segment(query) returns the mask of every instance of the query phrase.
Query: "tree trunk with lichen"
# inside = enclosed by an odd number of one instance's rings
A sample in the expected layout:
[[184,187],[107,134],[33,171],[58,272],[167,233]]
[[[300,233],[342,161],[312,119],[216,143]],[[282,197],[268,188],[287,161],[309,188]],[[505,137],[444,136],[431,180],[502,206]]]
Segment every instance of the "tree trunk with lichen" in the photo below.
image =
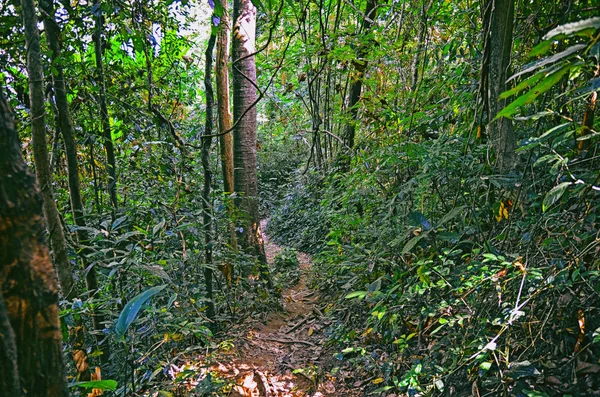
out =
[[[352,82],[350,87],[347,108],[350,114],[349,120],[345,126],[343,138],[347,151],[351,151],[354,147],[355,142],[356,128],[358,121],[358,107],[362,91],[362,86],[368,62],[365,58],[368,50],[368,46],[364,44],[359,47],[356,56],[356,60],[354,63],[354,70],[352,70]],[[363,35],[367,35],[376,17],[377,0],[368,0],[365,7],[365,17],[363,20],[361,29]],[[342,170],[349,171],[351,153],[346,152],[342,161]]]
[[[89,241],[89,236],[85,229],[86,225],[80,187],[79,168],[77,157],[77,149],[71,115],[69,108],[63,66],[61,62],[60,29],[55,19],[55,8],[52,0],[40,0],[39,4],[42,11],[46,40],[51,53],[50,57],[54,72],[52,76],[58,119],[61,124],[56,126],[61,130],[65,146],[67,165],[69,194],[74,222],[78,226],[77,235],[79,242],[83,247],[81,258],[83,262],[83,270],[87,269],[87,262],[84,257],[91,252],[86,247]],[[97,337],[97,341],[103,352],[102,361],[106,362],[108,358],[108,344],[101,345],[104,317],[93,312],[93,322]],[[98,283],[95,267],[91,267],[85,273],[87,291],[96,291]],[[83,346],[75,347],[73,353],[81,362],[85,353]],[[85,364],[76,365],[78,368],[85,367],[85,371],[80,374],[82,380],[89,379],[87,359]],[[78,330],[82,327],[75,327],[74,330]],[[74,339],[84,339],[78,336]]]
[[55,265],[63,295],[69,297],[74,286],[72,271],[68,256],[66,241],[59,214],[54,198],[46,137],[45,110],[44,80],[40,46],[40,37],[37,25],[37,19],[35,6],[33,0],[22,0],[21,3],[27,48],[27,69],[29,77],[29,83],[31,123],[31,129],[36,176],[40,187],[43,200],[43,210],[46,221],[51,245],[54,252]]
[[[229,57],[229,41],[230,25],[227,0],[220,0],[223,11],[220,21],[216,44],[217,48],[216,71],[216,92],[219,133],[223,133],[231,129],[232,125],[230,112],[229,79],[229,71],[228,67]],[[222,166],[223,182],[223,189],[226,194],[230,195],[235,191],[234,184],[233,132],[219,136],[221,162]],[[229,243],[234,250],[237,250],[237,239],[233,222],[229,224]],[[231,264],[224,264],[221,269],[229,285],[231,282],[232,272],[232,268]],[[233,218],[234,209],[232,201],[228,201],[227,205],[230,218]]]
[[99,89],[99,96],[98,94],[101,124],[102,124],[103,137],[109,180],[108,186],[109,194],[113,210],[113,215],[118,206],[117,191],[116,158],[112,138],[108,110],[106,99],[106,86],[103,65],[103,42],[104,26],[103,13],[100,0],[95,0],[93,7],[96,10],[94,18],[95,22],[95,29],[93,36],[96,65],[96,72]]
[[484,14],[484,21],[488,23],[485,27],[485,37],[484,60],[489,64],[483,69],[487,71],[487,90],[486,94],[489,123],[487,128],[496,156],[495,168],[500,172],[508,172],[516,167],[516,139],[513,129],[512,121],[507,118],[494,119],[497,113],[505,107],[506,100],[500,98],[500,94],[507,89],[506,81],[509,76],[512,44],[514,7],[514,0],[488,0]]
[[0,311],[0,388],[5,395],[18,396],[55,397],[68,396],[62,350],[62,337],[59,320],[58,296],[59,292],[48,249],[46,244],[42,212],[42,195],[35,183],[35,179],[21,156],[19,141],[8,105],[0,89],[0,193]]
[[210,149],[212,142],[214,95],[212,81],[213,52],[215,44],[216,36],[211,34],[205,54],[205,74],[204,81],[206,97],[206,115],[204,136],[202,138],[202,148],[201,159],[204,176],[202,196],[203,218],[203,223],[205,242],[205,264],[204,273],[208,299],[207,310],[207,316],[212,321],[211,328],[214,328],[215,312],[215,306],[213,298],[213,274],[212,269],[213,255],[212,246],[213,248],[212,208],[210,198],[211,190],[212,172],[210,166]]
[[256,9],[250,0],[234,0],[233,5],[233,29],[232,33],[233,77],[233,113],[235,126],[234,131],[234,181],[235,191],[238,195],[235,200],[236,205],[241,213],[238,223],[238,241],[241,246],[257,257],[262,264],[262,272],[269,285],[271,285],[260,227],[260,219],[258,197],[257,166],[257,113],[255,103],[257,99],[255,54]]

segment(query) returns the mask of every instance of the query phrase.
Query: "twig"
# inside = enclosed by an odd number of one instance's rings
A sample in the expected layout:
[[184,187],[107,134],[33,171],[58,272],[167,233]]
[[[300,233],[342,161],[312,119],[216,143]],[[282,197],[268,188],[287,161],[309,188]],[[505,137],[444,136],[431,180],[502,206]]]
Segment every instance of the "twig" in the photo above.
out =
[[284,333],[289,334],[295,331],[296,330],[305,323],[306,323],[309,317],[310,316],[307,316],[305,317],[290,329]]
[[273,338],[261,338],[261,340],[270,342],[274,342],[284,344],[301,344],[313,347],[316,346],[312,343],[307,341],[297,340],[288,340]]

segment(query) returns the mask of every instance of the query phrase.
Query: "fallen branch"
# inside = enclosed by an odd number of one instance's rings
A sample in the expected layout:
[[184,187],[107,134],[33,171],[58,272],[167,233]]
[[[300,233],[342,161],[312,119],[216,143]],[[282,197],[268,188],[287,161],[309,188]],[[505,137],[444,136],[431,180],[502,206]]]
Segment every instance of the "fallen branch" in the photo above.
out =
[[270,342],[274,342],[284,344],[301,344],[313,347],[316,346],[312,343],[307,341],[297,340],[288,340],[272,338],[261,338],[261,340]]

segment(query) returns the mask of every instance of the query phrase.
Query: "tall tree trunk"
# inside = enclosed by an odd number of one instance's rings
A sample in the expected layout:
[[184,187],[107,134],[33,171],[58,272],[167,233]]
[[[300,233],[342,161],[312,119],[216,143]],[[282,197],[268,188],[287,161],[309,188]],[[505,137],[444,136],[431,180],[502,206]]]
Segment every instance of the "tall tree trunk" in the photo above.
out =
[[270,286],[271,283],[266,262],[266,257],[260,228],[257,174],[257,128],[256,109],[253,105],[257,98],[256,87],[256,71],[254,55],[255,49],[256,9],[250,0],[233,0],[233,19],[234,23],[232,35],[233,71],[233,92],[234,122],[237,123],[234,132],[234,181],[235,191],[240,195],[235,201],[237,206],[242,212],[239,243],[262,261],[264,274]]
[[[217,107],[219,126],[219,131],[221,134],[230,130],[232,126],[230,110],[229,83],[229,72],[228,68],[229,56],[229,41],[230,25],[227,0],[220,0],[223,11],[220,21],[219,30],[217,40],[216,81],[217,95]],[[219,137],[220,141],[220,150],[224,189],[225,193],[231,195],[234,191],[234,170],[233,147],[233,133],[228,133]],[[237,241],[234,224],[231,222],[229,227],[230,237],[230,244],[233,249],[237,251]],[[230,264],[225,264],[222,270],[229,285],[231,278],[232,269]],[[228,203],[228,211],[230,218],[233,218],[233,204],[230,200]]]
[[[506,100],[499,99],[500,94],[506,90],[506,81],[509,75],[509,70],[511,53],[514,10],[514,0],[489,0],[489,23],[486,34],[488,54],[484,54],[484,59],[489,56],[489,64],[487,70],[489,75],[487,80],[488,86],[487,95],[489,120],[493,120],[495,116],[506,104]],[[516,166],[516,140],[511,120],[506,117],[490,122],[488,126],[488,133],[496,153],[496,169],[500,172],[508,172]]]
[[55,203],[48,157],[48,151],[46,139],[45,110],[44,84],[43,69],[41,60],[40,39],[37,23],[36,9],[33,0],[22,0],[21,2],[27,47],[27,67],[29,78],[30,108],[31,114],[31,126],[36,173],[44,204],[43,208],[54,256],[57,273],[64,296],[68,297],[72,294],[74,286],[72,271],[68,256],[66,241],[58,210]]
[[[62,338],[59,321],[58,288],[45,239],[42,212],[42,197],[28,168],[22,157],[17,135],[8,105],[0,89],[0,192],[0,301],[0,385],[3,395],[20,396],[53,397],[68,396],[62,350]],[[28,40],[28,57],[35,53],[35,47],[30,40],[33,30],[37,31],[33,0],[23,0],[22,4]],[[41,85],[41,81],[36,81],[37,75],[31,79],[34,84]],[[7,317],[10,323],[7,329]]]
[[422,0],[421,8],[421,12],[419,24],[419,29],[417,45],[417,49],[413,57],[411,68],[411,93],[415,91],[418,83],[419,69],[419,65],[420,59],[425,47],[425,39],[427,31],[427,23],[428,15],[427,15],[432,3],[430,0]]
[[205,242],[205,264],[204,273],[208,302],[207,315],[210,320],[215,321],[215,307],[213,297],[213,285],[212,260],[213,262],[212,248],[214,244],[213,240],[211,208],[211,203],[210,199],[212,175],[210,167],[210,148],[212,143],[214,95],[212,81],[213,55],[216,37],[215,34],[211,34],[205,54],[205,72],[204,81],[206,97],[206,116],[204,136],[202,138],[202,152],[201,159],[204,175],[202,198],[203,216],[203,223]]
[[106,155],[109,178],[108,188],[114,215],[114,212],[118,208],[117,194],[117,188],[116,165],[114,146],[112,139],[108,111],[106,101],[106,87],[103,66],[103,34],[104,30],[103,15],[100,0],[95,0],[93,7],[95,10],[95,31],[93,35],[95,53],[97,80],[100,90],[99,95],[100,115],[102,126],[104,146]]
[[[69,110],[63,66],[60,62],[61,53],[60,38],[60,29],[55,19],[55,12],[53,0],[40,0],[39,4],[41,8],[47,43],[51,53],[51,59],[54,72],[52,77],[55,94],[56,105],[60,127],[65,145],[65,149],[67,161],[68,180],[70,199],[74,222],[78,226],[77,235],[79,242],[84,248],[82,252],[83,270],[88,267],[84,256],[90,252],[86,247],[89,239],[88,232],[84,229],[86,225],[80,187],[79,169],[77,157],[77,149],[71,115]],[[108,344],[101,345],[104,317],[94,313],[92,318],[97,341],[103,352],[102,361],[106,362],[109,355]],[[98,288],[97,278],[95,268],[91,267],[86,273],[86,286],[89,292],[93,294]]]
[[[344,134],[344,142],[348,148],[352,149],[354,147],[356,130],[356,124],[358,120],[358,104],[361,95],[363,79],[368,62],[363,58],[367,55],[368,47],[364,42],[359,48],[357,52],[357,59],[355,63],[355,69],[353,73],[348,102],[348,108],[350,112],[350,119],[345,127]],[[376,12],[377,0],[368,0],[366,4],[365,13],[365,17],[362,23],[362,33],[366,35],[371,27],[376,16]],[[345,160],[347,167],[351,158]]]

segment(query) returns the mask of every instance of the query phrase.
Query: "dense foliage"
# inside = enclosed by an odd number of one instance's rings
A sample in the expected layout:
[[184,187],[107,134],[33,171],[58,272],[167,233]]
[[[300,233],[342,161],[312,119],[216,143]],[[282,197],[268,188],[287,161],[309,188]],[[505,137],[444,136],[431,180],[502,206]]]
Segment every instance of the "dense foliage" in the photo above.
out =
[[[486,104],[492,59],[487,43],[498,39],[488,31],[495,1],[371,0],[252,1],[257,8],[258,175],[261,216],[270,220],[266,233],[276,242],[316,255],[311,284],[329,297],[322,314],[332,319],[327,332],[333,361],[319,371],[334,376],[342,370],[354,370],[364,395],[512,395],[521,396],[600,395],[600,181],[598,125],[594,118],[600,70],[600,6],[589,0],[515,2],[509,76],[503,110],[493,115]],[[170,395],[183,392],[188,378],[203,376],[195,391],[198,395],[216,395],[228,389],[223,380],[181,363],[191,356],[230,349],[229,330],[244,320],[280,309],[279,291],[299,280],[298,262],[292,249],[281,251],[270,270],[275,280],[265,277],[261,258],[234,246],[230,231],[246,214],[230,205],[245,195],[225,192],[218,146],[209,152],[212,179],[208,206],[202,194],[206,172],[201,159],[206,112],[203,52],[226,11],[219,2],[133,1],[53,1],[61,34],[62,55],[56,61],[47,43],[42,40],[50,165],[56,202],[66,234],[76,294],[61,297],[61,322],[72,394],[85,395],[92,387],[116,395]],[[27,58],[20,3],[10,0],[0,3],[0,77],[15,116],[25,157],[34,166],[30,128]],[[85,225],[74,220],[66,152],[52,79],[63,68],[79,166]],[[501,119],[510,119],[517,159],[509,169],[497,167],[503,154],[489,126]],[[110,138],[105,137],[99,98],[107,102]],[[98,274],[97,291],[85,283],[90,272]],[[116,162],[111,166],[106,141],[114,142]],[[215,276],[214,298],[206,282],[207,273]],[[93,367],[101,367],[102,382],[76,383],[96,379]],[[95,51],[96,35],[102,35],[102,52]],[[204,214],[215,232],[208,239]],[[117,204],[111,201],[111,185],[116,187]]]

